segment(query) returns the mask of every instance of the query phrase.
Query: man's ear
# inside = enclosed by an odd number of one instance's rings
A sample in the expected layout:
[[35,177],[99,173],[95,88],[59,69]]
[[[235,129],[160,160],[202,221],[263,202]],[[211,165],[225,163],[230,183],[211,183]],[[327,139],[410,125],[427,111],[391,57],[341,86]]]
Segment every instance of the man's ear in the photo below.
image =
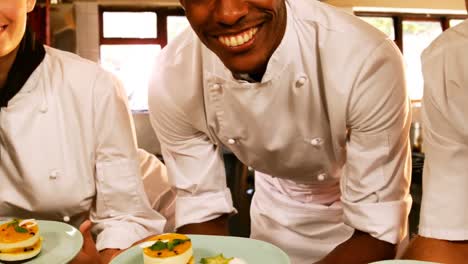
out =
[[36,2],[36,0],[27,0],[27,11],[28,13],[32,11],[34,9]]

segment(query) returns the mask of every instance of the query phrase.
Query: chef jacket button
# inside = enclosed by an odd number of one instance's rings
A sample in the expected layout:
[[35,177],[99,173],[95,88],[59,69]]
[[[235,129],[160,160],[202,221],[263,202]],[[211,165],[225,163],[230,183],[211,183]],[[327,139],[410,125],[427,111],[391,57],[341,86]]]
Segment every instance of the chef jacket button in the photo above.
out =
[[219,91],[221,88],[222,87],[218,84],[214,84],[212,87],[212,90],[215,91]]
[[314,146],[321,146],[323,143],[323,139],[321,138],[315,138],[310,140],[310,144]]
[[296,82],[296,86],[299,87],[301,87],[306,83],[307,79],[306,77],[300,77]]
[[236,140],[231,138],[232,139],[228,139],[228,144],[232,145],[236,143]]
[[322,173],[318,175],[317,178],[319,181],[324,181],[327,175],[328,174]]
[[54,172],[53,170],[49,176],[49,179],[54,180],[56,180],[58,178],[59,172],[56,170],[54,170]]
[[63,219],[64,222],[69,222],[70,221],[70,217],[68,216],[64,216]]

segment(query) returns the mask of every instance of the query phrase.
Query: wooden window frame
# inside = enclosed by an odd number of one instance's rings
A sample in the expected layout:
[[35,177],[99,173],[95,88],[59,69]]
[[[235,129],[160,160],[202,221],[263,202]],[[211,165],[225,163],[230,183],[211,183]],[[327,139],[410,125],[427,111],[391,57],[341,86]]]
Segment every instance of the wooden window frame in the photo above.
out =
[[[102,5],[98,7],[99,17],[99,44],[102,45],[160,45],[163,49],[167,44],[168,39],[167,32],[167,18],[170,16],[185,16],[184,10],[180,7],[165,7],[143,6],[112,6]],[[152,12],[156,13],[157,19],[157,33],[156,38],[105,38],[103,31],[104,24],[103,17],[104,12]]]
[[395,34],[395,43],[400,49],[403,54],[404,49],[403,36],[403,21],[420,21],[435,22],[439,21],[441,23],[442,31],[444,31],[450,28],[450,20],[455,19],[467,19],[468,15],[448,14],[423,14],[411,13],[381,12],[377,12],[357,11],[353,13],[359,17],[389,17],[393,19],[394,28]]
[[[450,28],[450,20],[455,19],[461,19],[463,20],[468,18],[468,15],[448,14],[425,14],[407,13],[385,12],[377,12],[357,11],[353,13],[359,17],[389,17],[393,19],[393,23],[395,35],[395,43],[403,54],[404,50],[403,33],[403,21],[426,21],[430,22],[439,21],[441,24],[442,32]],[[420,103],[422,99],[412,99],[411,102],[414,103]]]

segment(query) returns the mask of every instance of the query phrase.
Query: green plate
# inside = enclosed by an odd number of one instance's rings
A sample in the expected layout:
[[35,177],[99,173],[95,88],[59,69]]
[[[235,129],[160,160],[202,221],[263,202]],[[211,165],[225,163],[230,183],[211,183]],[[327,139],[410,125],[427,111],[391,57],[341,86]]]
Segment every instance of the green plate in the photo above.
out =
[[[41,252],[34,258],[20,263],[29,264],[63,264],[70,261],[78,254],[82,247],[83,243],[83,238],[80,232],[74,227],[65,223],[53,221],[38,220],[40,235],[43,239]],[[0,222],[0,223],[1,225],[6,221]]]
[[440,263],[430,262],[423,261],[409,260],[384,260],[386,261],[381,261],[370,263],[371,264],[438,264]]
[[[276,264],[290,264],[290,260],[286,253],[274,245],[261,241],[247,238],[237,237],[218,236],[198,235],[187,235],[191,238],[196,262],[194,263],[198,264],[201,258],[217,255],[221,253],[226,257],[236,257],[244,259],[249,264],[257,264],[261,263]],[[143,260],[142,249],[138,246],[134,246],[114,258],[111,264],[144,264]]]

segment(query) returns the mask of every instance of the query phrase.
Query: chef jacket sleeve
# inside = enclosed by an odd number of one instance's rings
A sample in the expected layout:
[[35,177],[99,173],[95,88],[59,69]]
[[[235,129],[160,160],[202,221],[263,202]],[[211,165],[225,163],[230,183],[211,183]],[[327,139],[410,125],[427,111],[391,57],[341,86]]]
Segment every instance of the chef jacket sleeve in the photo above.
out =
[[423,174],[423,196],[421,208],[419,233],[424,236],[438,239],[455,240],[468,240],[468,213],[466,205],[468,198],[468,92],[467,60],[466,51],[461,53],[453,49],[445,49],[435,46],[433,50],[428,49],[423,55],[423,73],[425,81],[425,86],[422,109],[423,133],[425,156],[425,164]]
[[408,137],[410,125],[410,106],[405,84],[404,69],[400,52],[390,40],[386,40],[371,51],[362,66],[353,86],[347,108],[347,127],[348,131],[347,150],[347,158],[344,170],[344,176],[341,182],[342,199],[345,223],[378,239],[392,243],[398,243],[405,235],[407,228],[407,220],[412,200],[409,192],[411,173],[411,156]]
[[[183,110],[181,101],[184,96],[173,91],[179,87],[188,87],[188,85],[199,85],[190,81],[187,83],[178,76],[179,72],[162,72],[156,71],[150,84],[149,103],[151,121],[161,144],[161,149],[168,173],[169,181],[176,189],[176,228],[189,224],[205,222],[216,218],[224,214],[235,213],[230,190],[227,186],[225,170],[221,149],[210,140],[209,136],[195,127],[192,122],[194,118],[202,124],[204,116],[193,117],[188,115],[197,115]],[[192,101],[203,100],[203,98],[197,98]]]
[[140,162],[140,169],[142,176],[144,188],[152,208],[164,216],[167,220],[164,232],[174,232],[175,216],[175,192],[168,181],[166,166],[154,155],[147,152],[146,150],[138,149],[138,154]]
[[122,249],[127,248],[135,242],[155,233],[162,233],[166,222],[165,218],[151,208],[143,187],[137,152],[135,131],[125,92],[119,82],[108,73],[102,72],[97,76],[94,89],[94,115],[95,151],[94,155],[95,163],[96,202],[90,213],[90,217],[94,224],[93,231],[98,234],[96,243],[98,250],[109,248],[115,248]]

